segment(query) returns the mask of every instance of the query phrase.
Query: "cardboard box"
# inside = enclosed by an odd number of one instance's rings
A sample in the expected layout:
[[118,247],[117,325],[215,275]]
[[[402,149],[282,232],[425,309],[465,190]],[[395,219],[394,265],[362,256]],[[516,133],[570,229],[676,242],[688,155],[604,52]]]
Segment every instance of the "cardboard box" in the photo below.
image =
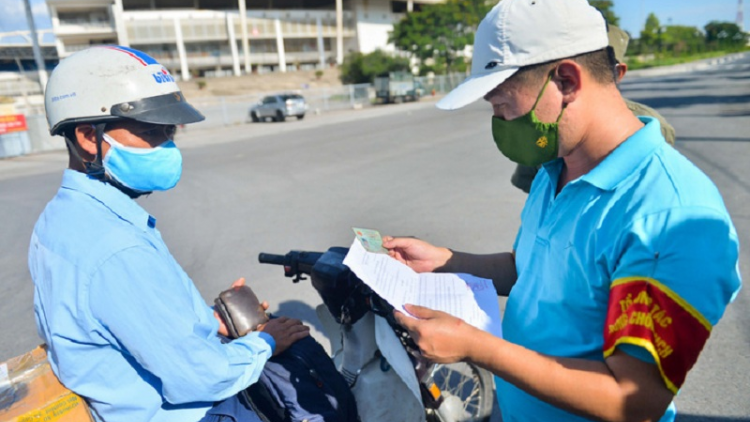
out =
[[47,359],[46,346],[42,345],[29,352],[0,364],[0,422],[93,422],[87,405],[82,398],[63,386],[52,371]]

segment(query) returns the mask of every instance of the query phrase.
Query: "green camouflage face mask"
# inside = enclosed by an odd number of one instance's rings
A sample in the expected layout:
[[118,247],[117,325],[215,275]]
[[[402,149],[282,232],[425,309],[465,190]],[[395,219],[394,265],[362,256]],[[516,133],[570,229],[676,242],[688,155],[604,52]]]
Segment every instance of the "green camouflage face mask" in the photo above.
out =
[[506,120],[493,116],[492,121],[492,132],[494,140],[500,152],[512,161],[527,166],[538,166],[558,157],[558,135],[559,123],[564,111],[565,105],[555,123],[543,123],[539,121],[535,113],[537,105],[553,75],[551,71],[530,112],[513,120]]

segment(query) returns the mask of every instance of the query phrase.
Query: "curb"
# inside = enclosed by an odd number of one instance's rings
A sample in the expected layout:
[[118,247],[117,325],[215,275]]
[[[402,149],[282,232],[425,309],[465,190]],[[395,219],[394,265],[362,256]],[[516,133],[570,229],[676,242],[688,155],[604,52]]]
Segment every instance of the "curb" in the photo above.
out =
[[708,70],[715,66],[720,65],[729,64],[743,58],[747,57],[750,53],[745,52],[741,53],[736,53],[716,58],[681,64],[628,71],[627,78],[649,77],[660,76],[665,76],[694,71],[701,71]]

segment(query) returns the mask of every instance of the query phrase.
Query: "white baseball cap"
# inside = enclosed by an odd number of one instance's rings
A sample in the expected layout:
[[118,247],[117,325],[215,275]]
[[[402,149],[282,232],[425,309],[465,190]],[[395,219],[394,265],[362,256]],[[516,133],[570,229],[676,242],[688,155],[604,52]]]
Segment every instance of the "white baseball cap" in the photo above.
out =
[[603,16],[585,0],[502,0],[490,11],[480,24],[475,35],[471,74],[466,80],[437,103],[438,108],[446,110],[458,109],[479,99],[510,77],[522,67],[571,57],[605,48],[608,44],[607,28]]

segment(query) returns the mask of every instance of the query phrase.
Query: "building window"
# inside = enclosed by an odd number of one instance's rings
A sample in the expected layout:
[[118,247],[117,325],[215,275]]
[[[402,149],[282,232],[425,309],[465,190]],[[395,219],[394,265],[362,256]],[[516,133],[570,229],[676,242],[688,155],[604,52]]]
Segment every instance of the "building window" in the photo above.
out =
[[[391,1],[391,9],[392,13],[400,14],[407,13],[407,1],[397,1],[393,0],[395,1]],[[413,11],[420,11],[423,6],[419,3],[413,2]]]
[[61,25],[75,25],[93,27],[103,27],[110,26],[110,21],[109,16],[105,10],[94,10],[92,11],[58,11],[58,17]]

